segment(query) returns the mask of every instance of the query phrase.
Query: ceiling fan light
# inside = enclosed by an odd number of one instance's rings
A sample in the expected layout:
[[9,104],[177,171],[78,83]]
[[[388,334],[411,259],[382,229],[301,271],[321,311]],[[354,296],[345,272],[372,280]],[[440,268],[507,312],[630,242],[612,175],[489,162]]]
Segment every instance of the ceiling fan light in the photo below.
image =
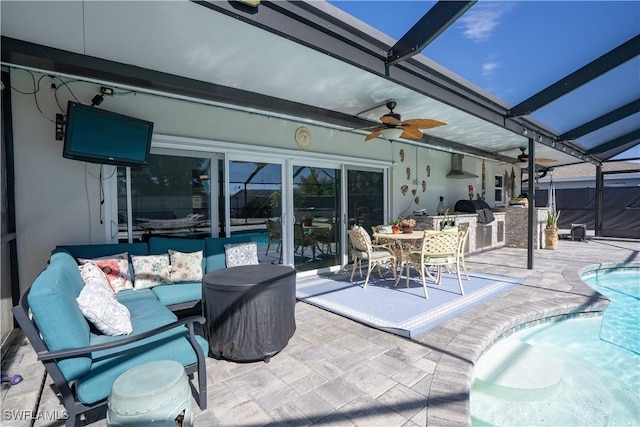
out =
[[382,137],[390,141],[396,139],[397,139],[401,136],[404,131],[403,129],[399,128],[387,128],[380,131]]

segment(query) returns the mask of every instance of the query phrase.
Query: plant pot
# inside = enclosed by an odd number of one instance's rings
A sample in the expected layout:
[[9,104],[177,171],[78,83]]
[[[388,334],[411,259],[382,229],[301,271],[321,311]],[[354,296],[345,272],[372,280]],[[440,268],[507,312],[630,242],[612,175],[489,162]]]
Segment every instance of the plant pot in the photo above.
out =
[[399,228],[399,227],[395,225],[393,226],[392,227],[392,233],[395,234],[399,234],[400,229]]
[[544,233],[545,231],[545,249],[549,249],[553,250],[557,249],[558,235],[558,229],[556,228],[545,228]]
[[413,227],[409,227],[405,226],[401,228],[403,234],[408,234],[413,232]]

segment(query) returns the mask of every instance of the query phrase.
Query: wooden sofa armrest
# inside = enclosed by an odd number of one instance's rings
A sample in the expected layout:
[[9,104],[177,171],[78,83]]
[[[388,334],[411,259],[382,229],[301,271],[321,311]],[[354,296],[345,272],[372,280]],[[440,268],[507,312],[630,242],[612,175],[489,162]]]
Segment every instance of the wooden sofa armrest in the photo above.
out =
[[122,346],[136,342],[153,336],[177,327],[183,325],[188,325],[190,341],[195,344],[194,323],[204,324],[206,319],[202,316],[190,316],[171,323],[133,336],[129,336],[115,341],[87,346],[53,351],[41,351],[37,352],[38,360],[42,361],[57,360],[85,355],[95,351],[105,350]]

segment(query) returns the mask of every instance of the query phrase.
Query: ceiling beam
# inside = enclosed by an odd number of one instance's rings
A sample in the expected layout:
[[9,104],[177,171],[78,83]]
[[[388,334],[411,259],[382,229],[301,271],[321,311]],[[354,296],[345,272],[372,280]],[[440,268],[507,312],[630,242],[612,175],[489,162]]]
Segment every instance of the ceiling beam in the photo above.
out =
[[637,99],[629,103],[588,122],[581,125],[562,134],[557,137],[561,140],[568,140],[575,139],[611,124],[627,117],[640,111],[640,99]]
[[2,36],[1,41],[1,60],[4,65],[14,65],[47,73],[76,76],[81,79],[91,80],[138,88],[143,92],[159,93],[228,105],[303,118],[350,128],[368,126],[378,124],[369,120],[334,111],[244,90],[202,81],[140,67],[88,56]]
[[591,154],[596,155],[611,152],[615,150],[615,154],[609,155],[606,157],[608,158],[612,157],[627,150],[628,149],[638,145],[640,138],[640,128],[624,135],[592,148],[587,151],[587,154]]
[[478,1],[450,1],[440,0],[427,11],[414,26],[405,33],[387,53],[386,65],[390,66],[402,61],[419,53],[430,43],[434,40],[472,6]]
[[[358,128],[380,124],[373,121],[334,111],[234,88],[188,78],[135,66],[83,55],[2,36],[1,41],[1,62],[9,67],[13,65],[46,73],[59,74],[89,81],[96,81],[137,88],[144,92],[156,94],[160,93],[168,97],[186,98],[222,104],[230,107],[235,106],[263,111],[267,114],[281,114],[349,128]],[[509,158],[480,150],[444,139],[428,137],[444,150],[451,149],[504,162]]]
[[640,35],[637,35],[624,43],[608,52],[586,65],[523,101],[509,110],[506,116],[508,118],[516,117],[524,115],[529,115],[533,112],[588,82],[596,78],[640,54]]

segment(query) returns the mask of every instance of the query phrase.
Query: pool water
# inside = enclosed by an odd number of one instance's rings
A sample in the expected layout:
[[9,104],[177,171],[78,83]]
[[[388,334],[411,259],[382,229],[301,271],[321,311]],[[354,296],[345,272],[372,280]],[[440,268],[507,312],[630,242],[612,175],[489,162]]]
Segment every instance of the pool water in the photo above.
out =
[[640,355],[638,351],[640,312],[638,297],[640,293],[640,268],[632,269],[610,270],[582,276],[586,283],[612,300],[603,317],[578,318],[548,323],[522,330],[497,343],[478,360],[474,369],[470,395],[472,424],[478,426],[640,426]]

